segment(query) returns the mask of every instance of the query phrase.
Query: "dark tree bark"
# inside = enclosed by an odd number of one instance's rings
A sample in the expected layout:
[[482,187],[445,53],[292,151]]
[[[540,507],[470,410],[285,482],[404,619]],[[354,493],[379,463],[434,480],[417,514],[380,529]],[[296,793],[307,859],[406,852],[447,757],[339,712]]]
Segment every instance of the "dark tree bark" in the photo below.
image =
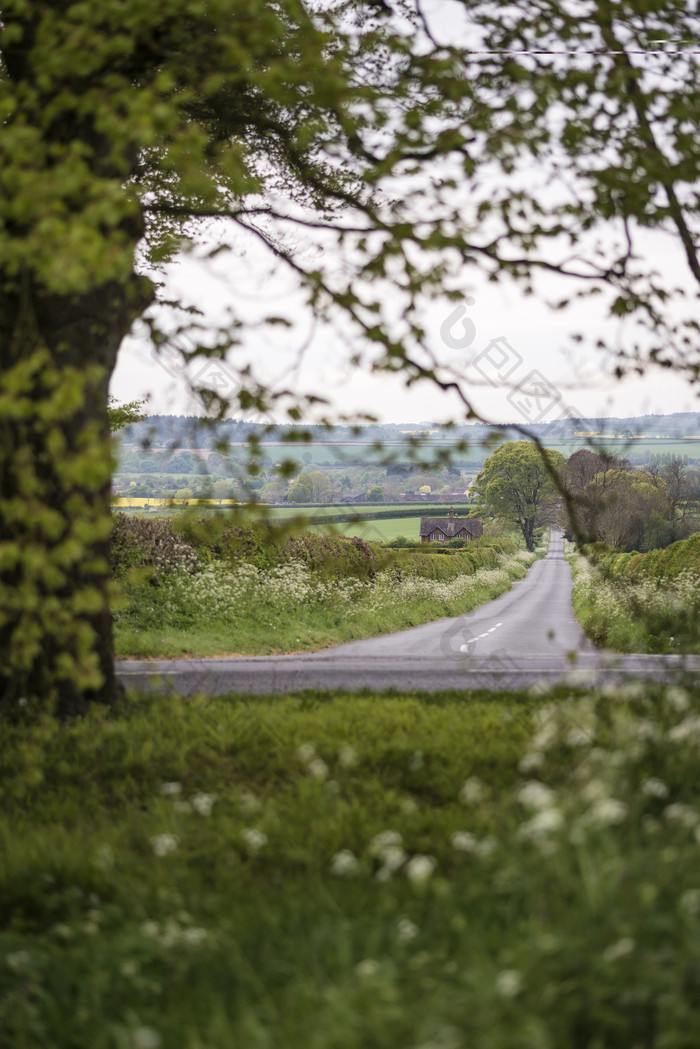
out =
[[3,282],[0,292],[0,580],[0,706],[8,713],[25,703],[48,705],[63,717],[82,714],[90,701],[112,702],[120,692],[113,666],[114,654],[109,597],[110,492],[111,458],[107,408],[108,384],[119,346],[149,291],[134,278],[130,285],[107,284],[83,295],[60,296],[47,293],[27,279]]

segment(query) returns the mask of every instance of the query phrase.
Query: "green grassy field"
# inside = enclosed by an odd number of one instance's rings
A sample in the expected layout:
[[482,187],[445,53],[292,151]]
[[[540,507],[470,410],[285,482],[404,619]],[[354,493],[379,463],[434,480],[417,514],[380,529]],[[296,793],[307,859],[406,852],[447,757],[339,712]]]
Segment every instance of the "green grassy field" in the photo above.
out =
[[[370,542],[384,543],[389,542],[403,535],[411,541],[419,541],[420,516],[426,516],[424,512],[413,517],[392,518],[386,519],[334,523],[331,518],[328,525],[318,525],[308,526],[309,530],[317,534],[336,534],[350,537],[355,536],[362,538]],[[441,514],[446,514],[444,507]]]
[[[349,513],[359,516],[370,515],[374,512],[399,509],[404,513],[415,508],[402,504],[359,504],[351,506],[339,506],[295,509],[277,507],[271,508],[271,519],[282,521],[308,517],[327,517],[328,525],[317,524],[305,526],[316,534],[332,534],[361,537],[371,542],[388,542],[402,536],[414,541],[419,541],[419,529],[421,517],[432,516],[447,516],[450,508],[446,503],[435,506],[416,505],[414,514],[410,517],[382,518],[349,522],[335,520],[340,516],[345,516]],[[468,505],[458,505],[454,508],[457,515],[467,515],[469,511]]]
[[2,1049],[468,1049],[694,1048],[700,1023],[700,896],[697,855],[700,826],[700,767],[697,760],[700,690],[691,682],[683,686],[634,685],[585,695],[567,688],[520,694],[455,693],[442,695],[310,694],[269,698],[131,697],[112,710],[98,707],[71,725],[50,720],[5,727],[0,762],[0,1043]]
[[404,629],[437,619],[464,614],[507,591],[514,581],[524,576],[534,556],[515,551],[516,543],[509,543],[513,552],[499,557],[486,547],[471,555],[432,556],[406,551],[385,551],[384,561],[374,561],[384,569],[360,579],[330,562],[325,570],[312,571],[297,559],[262,571],[249,564],[239,565],[216,563],[197,573],[159,577],[156,588],[147,581],[125,585],[126,603],[115,615],[115,647],[120,657],[250,654],[255,655],[316,650],[336,644]]

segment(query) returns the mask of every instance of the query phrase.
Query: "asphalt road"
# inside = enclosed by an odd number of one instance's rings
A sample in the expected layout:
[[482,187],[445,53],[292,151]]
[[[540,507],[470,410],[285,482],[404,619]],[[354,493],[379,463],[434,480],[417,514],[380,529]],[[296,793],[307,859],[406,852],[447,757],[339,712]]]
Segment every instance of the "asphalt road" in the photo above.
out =
[[619,655],[596,648],[586,637],[573,614],[571,602],[571,570],[563,555],[563,537],[553,532],[546,557],[534,563],[525,578],[515,583],[511,591],[466,615],[442,620],[381,637],[344,644],[320,652],[295,655],[121,662],[117,664],[119,677],[128,688],[170,690],[183,694],[208,693],[266,694],[314,689],[332,690],[387,689],[436,691],[473,689],[516,690],[540,683],[547,685],[565,681],[578,686],[637,677],[670,680],[682,672],[700,672],[700,656]]

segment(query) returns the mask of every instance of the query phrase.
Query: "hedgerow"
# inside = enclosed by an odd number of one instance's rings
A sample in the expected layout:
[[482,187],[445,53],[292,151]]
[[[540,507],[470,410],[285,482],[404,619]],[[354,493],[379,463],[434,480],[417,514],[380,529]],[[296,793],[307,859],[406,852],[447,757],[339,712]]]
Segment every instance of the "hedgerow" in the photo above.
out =
[[575,612],[586,632],[596,643],[619,651],[659,653],[696,652],[700,646],[697,623],[700,619],[700,532],[667,548],[646,553],[622,553],[598,546],[588,549],[589,559],[579,555],[574,561],[573,603]]
[[[123,655],[161,655],[283,652],[316,649],[352,639],[398,630],[439,618],[463,614],[505,592],[514,580],[522,577],[535,556],[518,549],[515,540],[480,541],[469,550],[455,549],[446,557],[433,548],[391,550],[358,538],[285,533],[262,524],[246,527],[187,517],[157,520],[120,519],[115,530],[115,574],[122,579],[123,601],[115,613],[117,650]],[[133,576],[128,568],[148,569]]]

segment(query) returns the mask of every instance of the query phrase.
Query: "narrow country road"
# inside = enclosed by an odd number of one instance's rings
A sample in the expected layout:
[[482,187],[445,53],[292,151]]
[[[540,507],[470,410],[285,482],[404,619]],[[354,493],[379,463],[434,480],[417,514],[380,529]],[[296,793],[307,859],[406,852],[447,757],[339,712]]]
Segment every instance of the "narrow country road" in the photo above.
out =
[[700,656],[619,655],[598,649],[584,635],[574,616],[571,603],[571,566],[564,560],[562,533],[552,533],[546,557],[534,563],[525,578],[515,583],[509,592],[464,616],[441,620],[393,634],[349,643],[315,653],[292,655],[149,661],[122,661],[117,664],[119,677],[127,687],[213,694],[234,693],[262,694],[315,689],[331,690],[390,689],[437,691],[480,688],[510,690],[563,681],[583,685],[629,677],[669,679],[684,667],[692,672],[700,671]]

